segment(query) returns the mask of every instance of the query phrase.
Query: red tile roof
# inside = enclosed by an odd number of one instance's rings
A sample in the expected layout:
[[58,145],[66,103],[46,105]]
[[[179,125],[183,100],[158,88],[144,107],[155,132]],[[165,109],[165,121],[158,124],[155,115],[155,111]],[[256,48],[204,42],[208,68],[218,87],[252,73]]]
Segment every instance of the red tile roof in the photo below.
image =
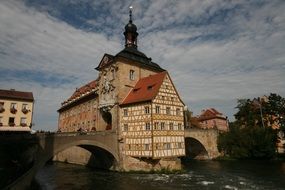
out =
[[5,100],[5,98],[9,99],[22,100],[34,101],[33,93],[31,92],[26,92],[11,90],[6,90],[0,89],[0,98],[4,98]]
[[63,104],[67,103],[67,102],[75,99],[79,97],[81,97],[81,95],[92,91],[92,90],[96,88],[97,84],[97,80],[94,80],[85,85],[81,87],[76,89],[76,90],[68,100],[62,103]]
[[216,110],[217,109],[212,108],[208,108],[207,110],[202,111],[201,115],[198,118],[199,121],[203,121],[212,119],[216,118],[225,119],[227,118],[221,113]]
[[149,77],[142,78],[137,82],[135,86],[129,93],[126,97],[121,104],[122,105],[147,101],[149,101],[155,98],[165,77],[167,74],[167,72],[165,71],[160,73],[148,76]]

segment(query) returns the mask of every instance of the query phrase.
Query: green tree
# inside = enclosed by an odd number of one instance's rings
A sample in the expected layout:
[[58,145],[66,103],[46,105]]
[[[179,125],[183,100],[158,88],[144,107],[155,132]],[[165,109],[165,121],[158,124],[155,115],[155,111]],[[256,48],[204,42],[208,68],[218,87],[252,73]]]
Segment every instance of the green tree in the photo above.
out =
[[268,102],[265,104],[264,109],[265,107],[265,112],[267,115],[268,116],[267,119],[268,122],[273,123],[275,122],[279,124],[280,125],[280,129],[284,131],[285,129],[285,98],[284,98],[279,95],[272,93],[271,93],[268,98]]
[[264,159],[272,158],[275,154],[276,150],[277,134],[276,136],[277,130],[272,129],[272,125],[278,124],[282,130],[284,130],[285,120],[285,99],[280,96],[276,94],[271,94],[267,97],[262,98],[246,99],[242,99],[238,100],[236,108],[238,109],[237,113],[234,115],[236,120],[230,124],[229,132],[221,134],[218,139],[218,149],[228,155],[235,158],[239,159],[248,158],[260,159]]

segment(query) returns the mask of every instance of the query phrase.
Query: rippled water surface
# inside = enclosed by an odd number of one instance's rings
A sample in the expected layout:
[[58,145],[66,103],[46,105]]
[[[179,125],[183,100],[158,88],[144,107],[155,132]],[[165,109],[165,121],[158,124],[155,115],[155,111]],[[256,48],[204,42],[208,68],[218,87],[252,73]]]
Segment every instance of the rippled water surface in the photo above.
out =
[[241,162],[229,161],[225,162],[213,161],[189,161],[185,167],[185,172],[177,174],[146,174],[122,173],[103,171],[87,168],[82,166],[60,163],[54,163],[51,165],[47,165],[37,174],[36,179],[42,189],[79,189],[98,189],[102,190],[107,189],[132,190],[162,190],[185,189],[271,189],[285,189],[285,162],[265,162],[259,161]]

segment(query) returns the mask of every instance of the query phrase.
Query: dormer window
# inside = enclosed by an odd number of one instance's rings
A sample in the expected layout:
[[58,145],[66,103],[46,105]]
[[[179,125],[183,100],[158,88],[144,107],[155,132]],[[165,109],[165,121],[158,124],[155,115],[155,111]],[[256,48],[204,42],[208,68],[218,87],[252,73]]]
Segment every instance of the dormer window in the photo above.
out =
[[135,71],[134,70],[130,70],[129,75],[129,79],[131,80],[135,80]]
[[134,88],[133,91],[134,93],[138,91],[140,88]]

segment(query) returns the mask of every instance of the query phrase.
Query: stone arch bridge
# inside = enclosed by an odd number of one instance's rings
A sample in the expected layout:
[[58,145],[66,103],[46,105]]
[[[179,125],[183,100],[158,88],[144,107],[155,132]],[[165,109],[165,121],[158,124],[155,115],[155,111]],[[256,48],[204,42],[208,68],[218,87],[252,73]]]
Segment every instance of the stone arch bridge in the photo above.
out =
[[24,189],[29,187],[32,180],[36,174],[38,170],[42,168],[45,164],[57,154],[62,151],[71,147],[78,146],[83,148],[91,152],[96,155],[99,154],[97,162],[100,166],[109,169],[114,169],[118,166],[119,160],[117,135],[115,131],[104,131],[106,132],[83,133],[53,133],[49,134],[45,133],[41,133],[34,135],[15,135],[11,138],[3,139],[7,143],[17,142],[20,143],[24,141],[37,145],[29,154],[31,162],[32,167],[25,173],[5,189]]
[[[81,133],[76,132],[74,133],[39,133],[35,135],[12,135],[12,137],[6,137],[2,142],[8,143],[23,142],[30,142],[37,146],[33,148],[28,155],[31,163],[31,168],[14,182],[7,187],[7,189],[24,189],[24,187],[29,187],[30,183],[36,174],[36,172],[42,168],[46,163],[49,160],[62,151],[74,146],[78,146],[87,150],[98,157],[97,163],[107,169],[112,169],[116,170],[120,168],[119,147],[118,143],[119,143],[116,131],[101,131],[103,132]],[[218,131],[213,129],[207,129],[209,130],[201,129],[192,128],[188,129],[185,129],[185,141],[186,153],[190,158],[201,159],[211,159],[220,156],[217,147],[217,143]]]
[[212,159],[218,157],[220,154],[217,147],[217,141],[219,133],[217,129],[208,129],[192,128],[188,128],[190,129],[185,129],[185,141],[186,155],[191,158],[196,159]]

